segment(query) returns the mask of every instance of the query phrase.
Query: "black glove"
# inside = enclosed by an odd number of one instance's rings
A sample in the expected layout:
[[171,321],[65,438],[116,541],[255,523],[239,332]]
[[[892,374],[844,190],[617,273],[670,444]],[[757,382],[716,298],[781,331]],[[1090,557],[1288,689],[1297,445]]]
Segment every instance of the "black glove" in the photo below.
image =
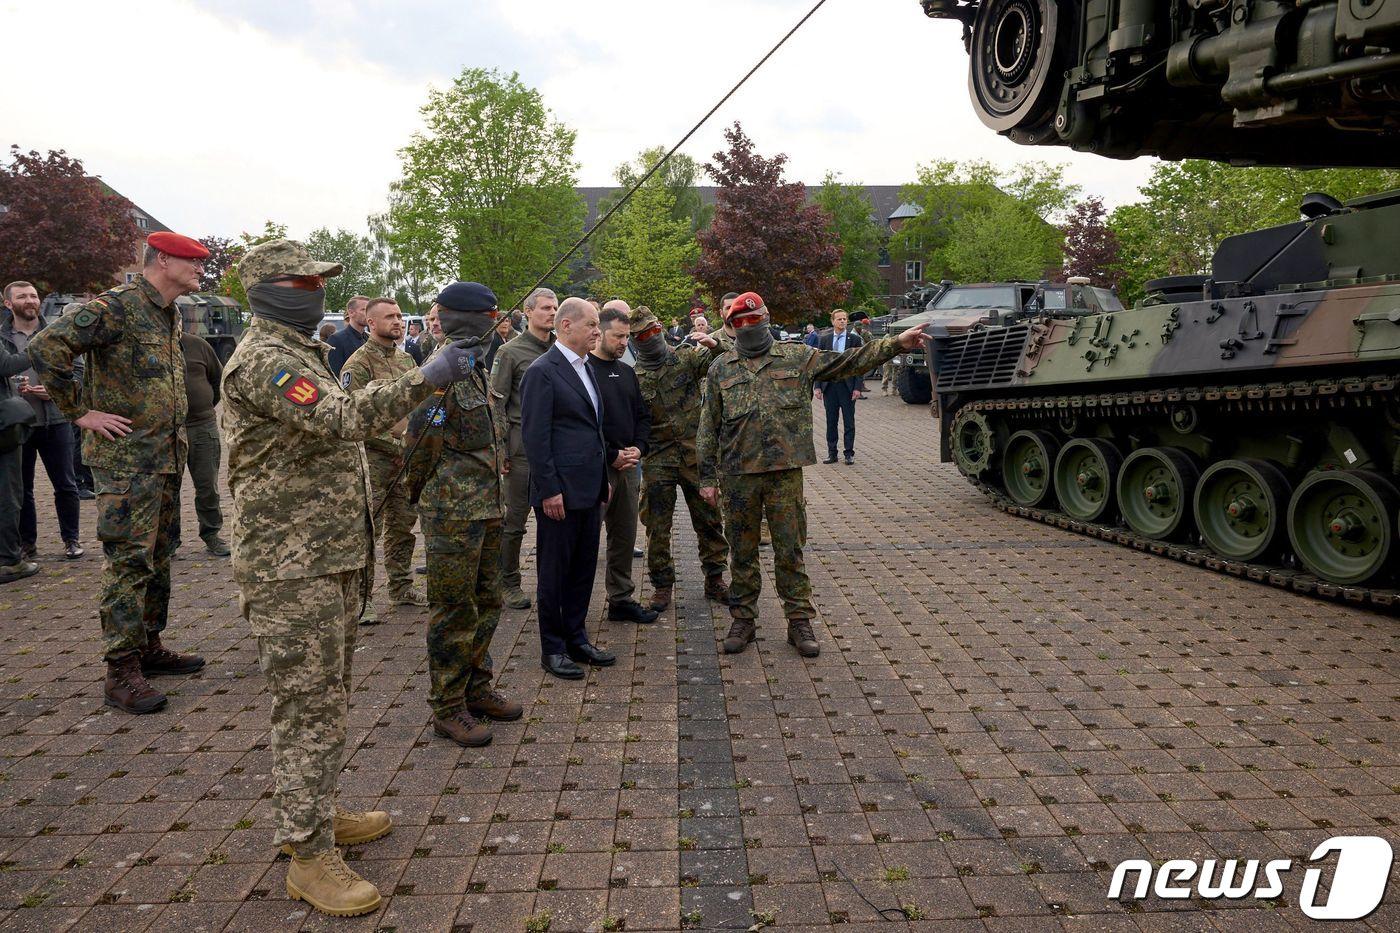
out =
[[447,346],[420,367],[425,380],[436,387],[440,388],[454,382],[464,380],[471,372],[480,342],[480,338],[473,337],[456,341]]

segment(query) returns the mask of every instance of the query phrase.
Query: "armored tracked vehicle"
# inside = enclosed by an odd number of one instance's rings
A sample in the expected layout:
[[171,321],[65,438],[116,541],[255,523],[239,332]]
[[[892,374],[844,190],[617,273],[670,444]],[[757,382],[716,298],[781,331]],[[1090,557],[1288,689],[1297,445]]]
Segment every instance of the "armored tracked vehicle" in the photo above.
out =
[[177,297],[176,302],[185,318],[187,331],[207,340],[214,349],[221,363],[227,362],[243,333],[244,325],[242,308],[234,299],[216,295],[198,293]]
[[1394,243],[1400,224],[1400,190],[1340,203],[1323,195],[1307,196],[1298,222],[1230,237],[1214,253],[1211,276],[1180,276],[1148,282],[1149,297],[1132,309],[1072,314],[1050,309],[1008,324],[984,325],[934,342],[934,363],[943,455],[1008,511],[1154,552],[1303,591],[1389,605],[1399,600],[1400,443],[1400,265]]

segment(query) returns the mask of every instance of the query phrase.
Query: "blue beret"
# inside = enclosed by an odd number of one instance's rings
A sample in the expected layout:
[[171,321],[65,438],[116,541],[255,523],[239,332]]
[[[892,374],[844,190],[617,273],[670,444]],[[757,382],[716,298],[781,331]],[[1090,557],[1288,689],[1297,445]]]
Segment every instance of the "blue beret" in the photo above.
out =
[[474,282],[454,282],[445,288],[437,295],[436,303],[446,309],[461,312],[484,312],[496,309],[498,303],[495,294],[485,285]]

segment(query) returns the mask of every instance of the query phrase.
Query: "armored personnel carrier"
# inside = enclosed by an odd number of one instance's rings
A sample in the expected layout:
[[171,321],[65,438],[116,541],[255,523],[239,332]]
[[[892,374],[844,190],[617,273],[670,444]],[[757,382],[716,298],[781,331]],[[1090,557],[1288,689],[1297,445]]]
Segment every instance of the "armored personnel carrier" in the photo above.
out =
[[244,326],[243,311],[238,302],[231,298],[203,293],[198,293],[178,297],[176,302],[185,318],[187,331],[207,340],[214,349],[221,363],[227,362],[243,333]]
[[1225,239],[1214,254],[1211,275],[1163,278],[1148,283],[1149,296],[1132,309],[1075,314],[1052,310],[934,341],[934,364],[943,456],[1008,511],[1136,547],[1294,589],[1389,605],[1399,599],[1400,401],[1394,391],[1400,375],[1400,270],[1393,231],[1400,230],[1400,190],[1342,203],[1320,194],[1306,197],[1300,221]]

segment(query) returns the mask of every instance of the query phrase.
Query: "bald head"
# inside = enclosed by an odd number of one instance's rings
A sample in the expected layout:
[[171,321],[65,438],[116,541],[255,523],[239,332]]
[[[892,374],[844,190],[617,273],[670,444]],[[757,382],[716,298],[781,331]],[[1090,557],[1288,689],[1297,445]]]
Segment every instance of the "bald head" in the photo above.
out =
[[606,311],[611,310],[616,310],[621,312],[625,315],[630,316],[631,309],[628,303],[621,299],[613,299],[604,304],[602,310]]

